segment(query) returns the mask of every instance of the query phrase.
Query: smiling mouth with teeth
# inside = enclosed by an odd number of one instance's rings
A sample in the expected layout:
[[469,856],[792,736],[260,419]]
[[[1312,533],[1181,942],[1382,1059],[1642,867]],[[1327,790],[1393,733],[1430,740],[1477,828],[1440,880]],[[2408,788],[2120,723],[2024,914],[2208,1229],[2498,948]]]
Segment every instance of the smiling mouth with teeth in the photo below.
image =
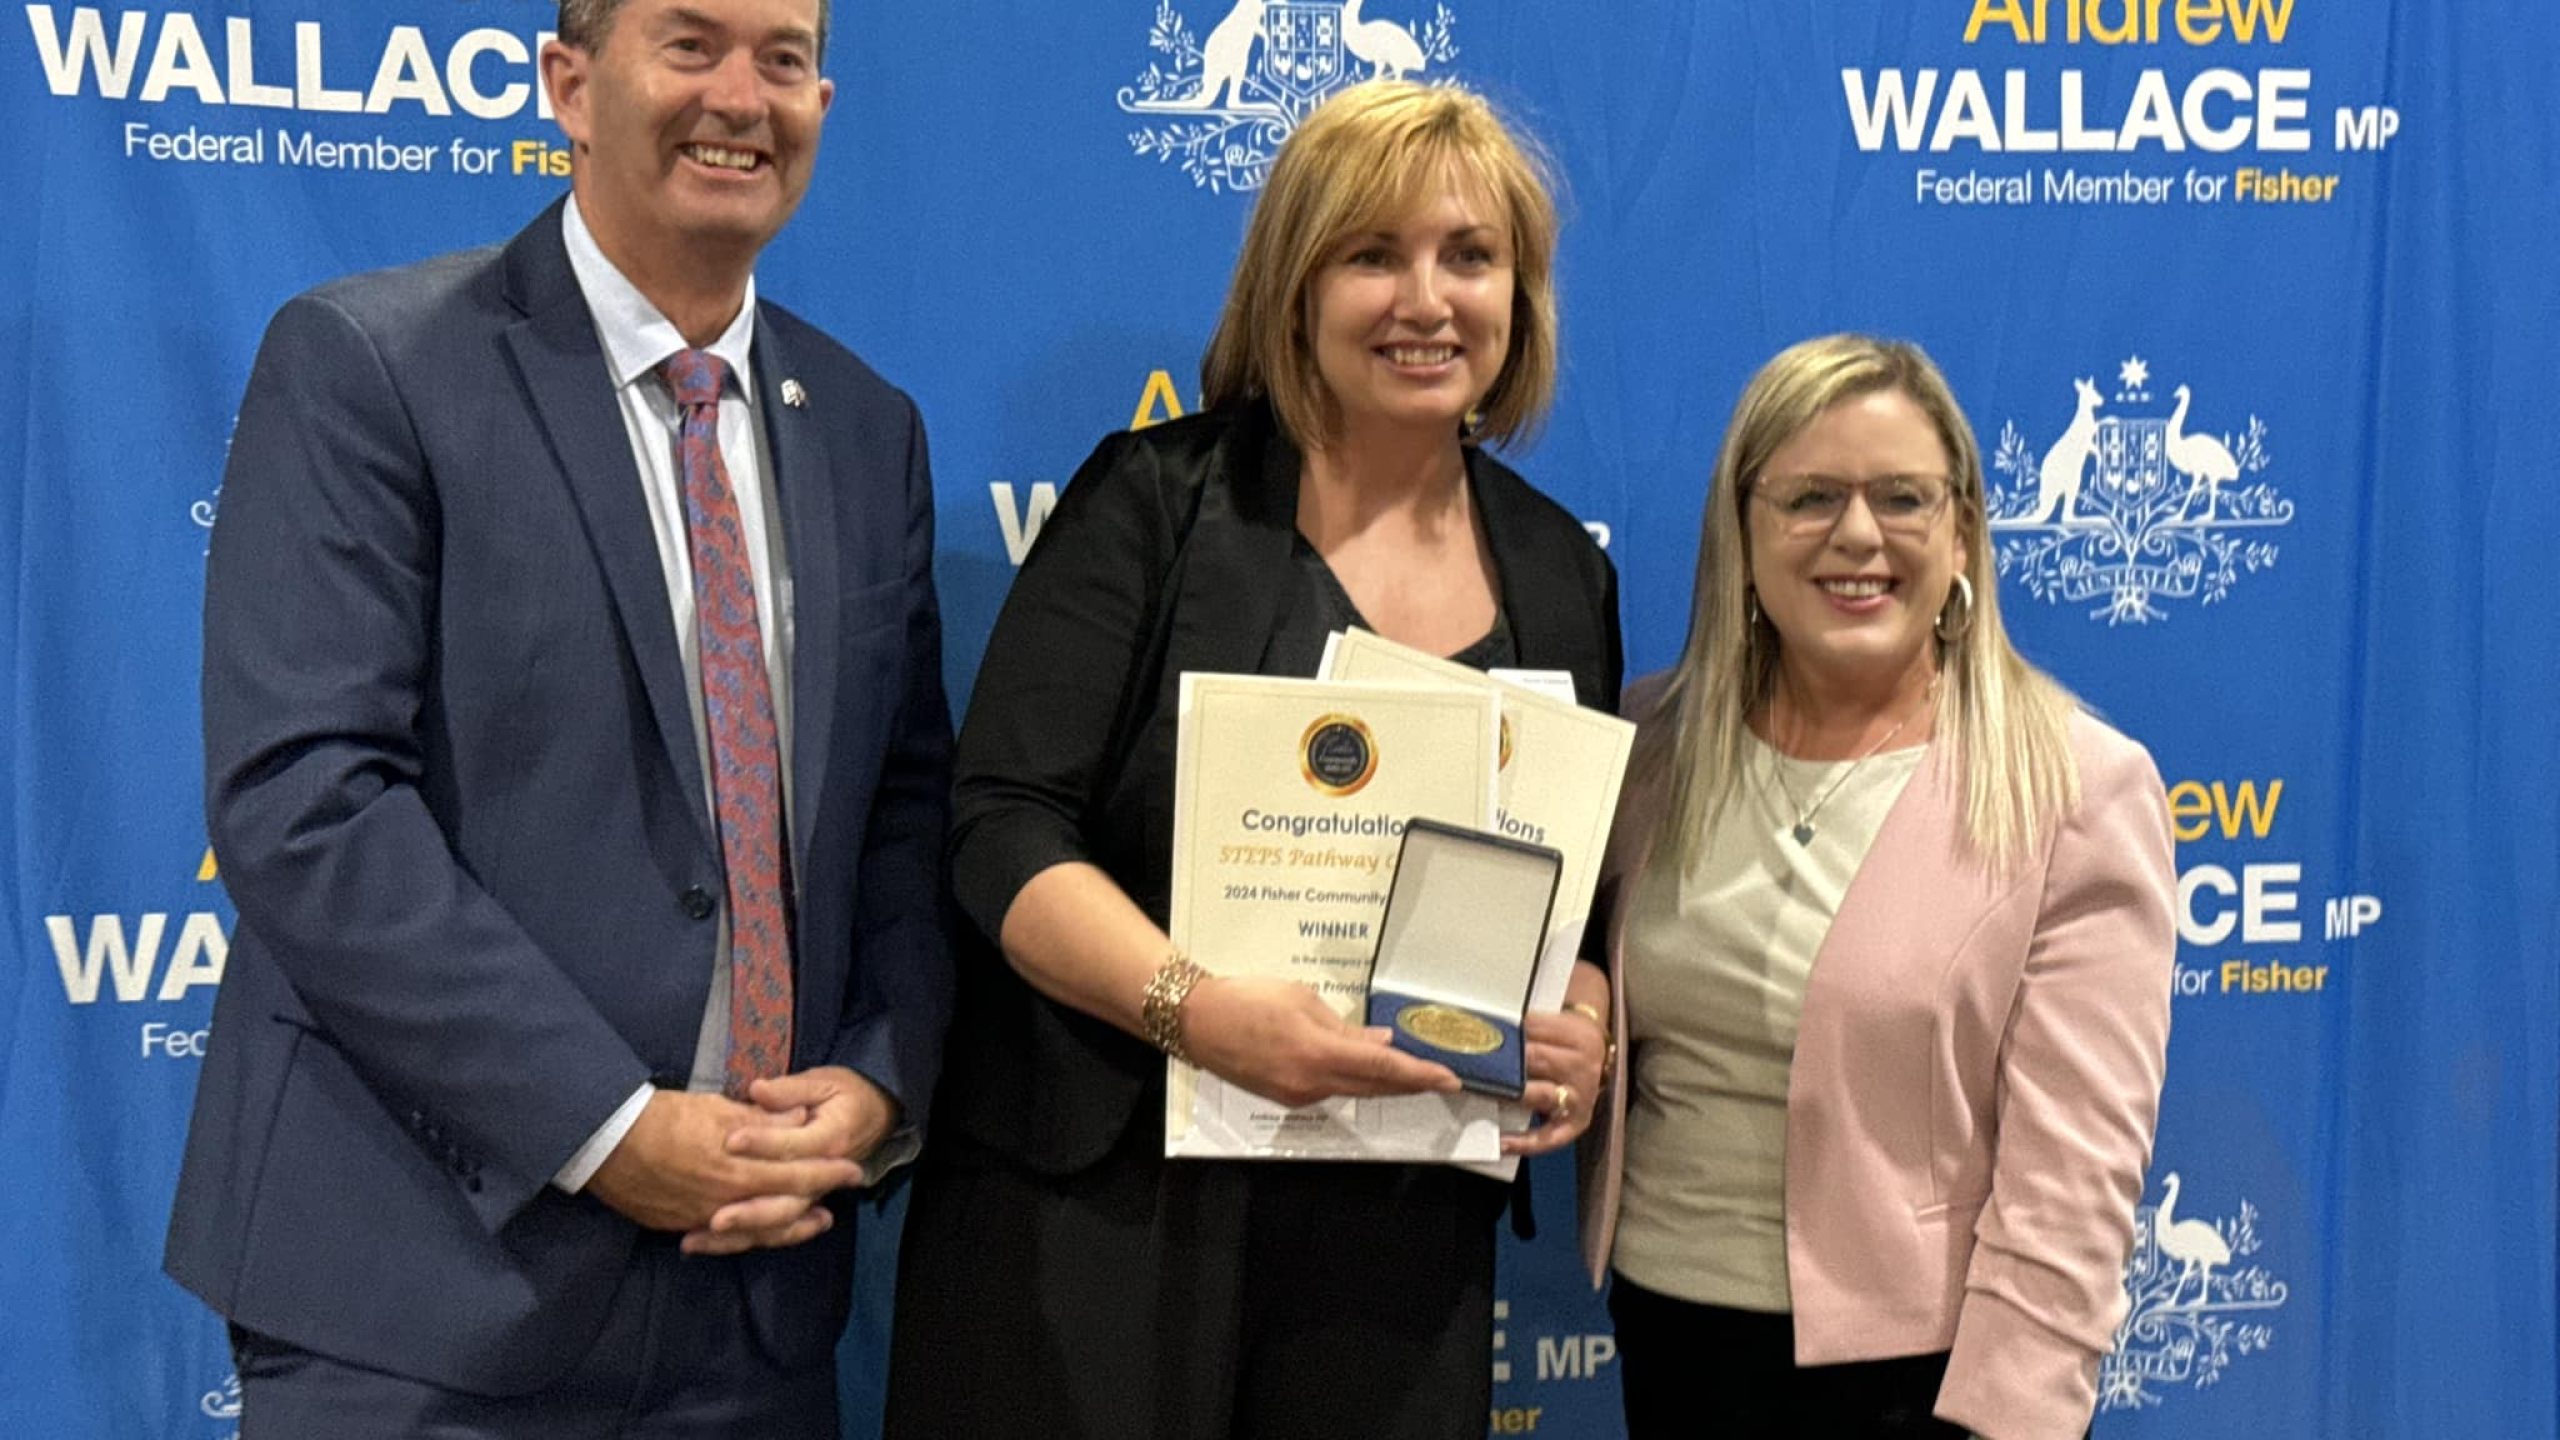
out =
[[1457,350],[1450,346],[1418,347],[1392,347],[1384,347],[1383,352],[1392,363],[1411,366],[1425,366],[1445,363],[1455,358]]
[[1886,578],[1848,579],[1824,580],[1817,583],[1828,593],[1848,598],[1866,598],[1885,594],[1893,588],[1894,582]]
[[755,152],[697,143],[682,147],[685,154],[699,163],[712,167],[744,172],[758,169],[763,163],[762,157]]

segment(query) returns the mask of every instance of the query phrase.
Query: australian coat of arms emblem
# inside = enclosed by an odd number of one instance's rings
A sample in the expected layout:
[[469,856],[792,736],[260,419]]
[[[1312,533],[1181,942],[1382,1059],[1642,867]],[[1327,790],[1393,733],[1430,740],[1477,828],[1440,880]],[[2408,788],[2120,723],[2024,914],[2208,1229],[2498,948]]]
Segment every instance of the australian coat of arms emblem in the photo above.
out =
[[2285,1305],[2289,1287],[2253,1259],[2261,1247],[2257,1209],[2244,1199],[2236,1216],[2216,1221],[2178,1215],[2182,1177],[2173,1171],[2164,1176],[2159,1203],[2137,1208],[2135,1242],[2125,1275],[2130,1306],[2115,1334],[2115,1349],[2100,1361],[2099,1410],[2140,1409],[2164,1403],[2164,1389],[2212,1387],[2238,1358],[2265,1351],[2275,1339],[2269,1314]]
[[2074,379],[2076,403],[2066,426],[2040,453],[2013,422],[2005,422],[1987,481],[1988,526],[1996,538],[1999,570],[2041,601],[2092,605],[2088,615],[2116,624],[2166,619],[2168,602],[2191,600],[2211,605],[2226,598],[2242,575],[2270,569],[2278,557],[2278,545],[2251,532],[2290,524],[2295,509],[2263,475],[2271,463],[2265,423],[2254,414],[2227,432],[2208,430],[2188,385],[2176,385],[2169,414],[2157,415],[2147,363],[2137,355],[2118,368],[2119,388],[2109,397],[2090,379]]
[[1128,136],[1136,154],[1178,164],[1197,186],[1215,191],[1259,189],[1281,145],[1300,120],[1338,89],[1371,78],[1418,77],[1455,59],[1454,16],[1443,4],[1430,20],[1412,26],[1364,14],[1364,0],[1236,0],[1203,39],[1169,0],[1159,0],[1147,43],[1160,56],[1116,95],[1120,109],[1152,122]]

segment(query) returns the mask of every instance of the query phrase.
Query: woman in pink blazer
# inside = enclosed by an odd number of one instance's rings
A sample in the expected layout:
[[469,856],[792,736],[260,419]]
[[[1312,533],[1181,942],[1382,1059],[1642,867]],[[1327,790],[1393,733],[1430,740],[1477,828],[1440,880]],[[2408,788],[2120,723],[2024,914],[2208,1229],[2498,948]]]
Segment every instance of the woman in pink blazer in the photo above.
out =
[[1995,1440],[2066,1440],[2089,1425],[2097,1363],[2125,1306],[2121,1282],[2163,1077],[2174,947],[2172,846],[2161,781],[2142,747],[2096,720],[2012,649],[1999,620],[1979,449],[1942,376],[1914,346],[1840,335],[1798,344],[1764,366],[1738,402],[1708,496],[1691,624],[1680,662],[1629,694],[1642,730],[1611,848],[1604,898],[1618,1047],[1606,1102],[1585,1142],[1584,1247],[1596,1285],[1610,1270],[1631,1436],[1982,1436]]

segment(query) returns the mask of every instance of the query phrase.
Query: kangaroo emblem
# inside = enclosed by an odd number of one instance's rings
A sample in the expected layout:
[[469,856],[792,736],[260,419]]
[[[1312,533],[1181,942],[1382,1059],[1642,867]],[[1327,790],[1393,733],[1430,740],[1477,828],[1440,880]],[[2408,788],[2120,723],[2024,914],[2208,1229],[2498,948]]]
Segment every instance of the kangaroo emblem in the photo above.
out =
[[1261,34],[1268,0],[1238,0],[1232,9],[1214,26],[1201,47],[1201,88],[1193,95],[1166,108],[1206,110],[1217,106],[1220,93],[1225,92],[1228,109],[1244,105],[1243,91],[1254,42]]
[[2102,400],[2091,379],[2074,379],[2079,403],[2072,421],[2046,453],[2039,468],[2037,509],[2022,523],[2041,524],[2059,511],[2065,524],[2076,521],[2078,497],[2086,468],[2092,456],[2097,426],[2095,413]]

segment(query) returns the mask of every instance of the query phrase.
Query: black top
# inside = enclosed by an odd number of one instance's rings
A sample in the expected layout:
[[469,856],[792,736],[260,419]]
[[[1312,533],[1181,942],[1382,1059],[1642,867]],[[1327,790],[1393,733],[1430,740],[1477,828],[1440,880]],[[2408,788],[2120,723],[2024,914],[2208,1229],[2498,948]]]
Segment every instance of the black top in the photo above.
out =
[[[1328,637],[1349,627],[1374,631],[1324,557],[1301,535],[1293,537],[1290,576],[1277,623],[1255,672],[1271,676],[1314,676],[1318,672]],[[1517,665],[1516,648],[1500,595],[1500,576],[1493,577],[1497,598],[1495,619],[1487,633],[1447,659],[1480,670]]]
[[[966,919],[954,938],[961,987],[934,1122],[947,1159],[986,1149],[1045,1173],[1068,1174],[1100,1159],[1148,1097],[1161,1097],[1162,1055],[1111,1024],[1040,996],[1004,960],[994,941],[1010,903],[1031,877],[1057,863],[1086,860],[1104,869],[1157,924],[1167,918],[1178,685],[1184,671],[1274,673],[1275,636],[1314,625],[1291,601],[1302,579],[1293,560],[1299,453],[1260,404],[1228,407],[1105,439],[1072,479],[1017,576],[987,647],[956,756],[950,853],[954,896]],[[1497,574],[1503,623],[1517,665],[1569,671],[1584,702],[1613,708],[1623,678],[1615,569],[1576,520],[1494,459],[1470,448],[1466,466]],[[1285,673],[1312,674],[1312,656]]]

